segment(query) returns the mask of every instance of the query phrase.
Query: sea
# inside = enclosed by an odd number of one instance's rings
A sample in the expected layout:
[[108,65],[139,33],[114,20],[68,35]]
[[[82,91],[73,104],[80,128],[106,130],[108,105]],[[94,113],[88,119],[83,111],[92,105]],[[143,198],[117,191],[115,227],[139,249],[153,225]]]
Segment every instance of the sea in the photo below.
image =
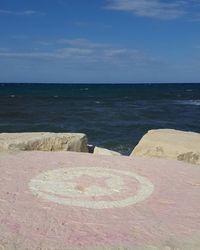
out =
[[129,155],[142,137],[148,130],[165,128],[176,129],[187,131],[200,132],[200,84],[29,84],[16,84],[0,83],[0,132],[66,132],[83,133],[87,134],[90,144],[117,151],[125,155]]

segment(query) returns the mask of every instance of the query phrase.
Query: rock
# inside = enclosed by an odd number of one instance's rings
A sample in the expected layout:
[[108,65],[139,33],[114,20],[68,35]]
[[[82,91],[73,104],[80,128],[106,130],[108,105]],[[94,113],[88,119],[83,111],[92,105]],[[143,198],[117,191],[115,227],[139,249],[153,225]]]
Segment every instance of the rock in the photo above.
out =
[[200,173],[199,169],[183,162],[160,159],[155,159],[132,157],[101,156],[84,153],[64,152],[17,152],[0,159],[1,180],[0,185],[0,250],[200,250],[200,215],[199,211],[200,197]]
[[86,145],[88,146],[88,152],[90,153],[94,153],[94,150],[95,146],[90,144]]
[[95,146],[93,153],[95,155],[100,155],[115,156],[120,156],[121,154],[115,151],[112,151],[104,148],[96,147]]
[[143,156],[163,158],[171,159],[175,159],[180,161],[184,161],[189,163],[194,164],[200,165],[200,134],[192,132],[187,132],[169,129],[160,129],[158,130],[151,130],[143,137],[139,143],[132,152],[131,156]]
[[41,151],[67,151],[84,152],[88,152],[87,142],[87,138],[85,134],[71,133],[46,133],[43,132],[39,133],[1,133],[0,136],[0,152],[11,151],[36,151],[34,150]]

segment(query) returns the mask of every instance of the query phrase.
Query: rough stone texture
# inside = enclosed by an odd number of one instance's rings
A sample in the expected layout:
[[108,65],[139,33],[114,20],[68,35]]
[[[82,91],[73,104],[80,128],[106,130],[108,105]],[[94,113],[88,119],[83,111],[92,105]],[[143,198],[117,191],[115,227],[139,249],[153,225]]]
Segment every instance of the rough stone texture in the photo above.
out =
[[171,160],[134,158],[117,156],[97,156],[90,154],[66,152],[33,152],[16,152],[0,159],[0,250],[110,250],[200,250],[200,216],[199,212],[200,196],[200,172],[198,168],[185,163]]
[[163,158],[171,159],[175,159],[180,161],[184,161],[189,163],[194,164],[200,165],[200,134],[191,132],[185,132],[176,130],[168,129],[162,129],[158,130],[151,130],[143,137],[139,143],[132,152],[131,156],[143,156]]
[[86,135],[82,134],[70,133],[44,133],[40,132],[42,133],[1,133],[0,136],[0,152],[11,151],[67,151],[84,152],[88,152],[87,142],[87,138]]
[[96,147],[95,145],[93,153],[95,155],[100,155],[115,156],[120,156],[121,154],[115,151],[109,150],[104,148]]

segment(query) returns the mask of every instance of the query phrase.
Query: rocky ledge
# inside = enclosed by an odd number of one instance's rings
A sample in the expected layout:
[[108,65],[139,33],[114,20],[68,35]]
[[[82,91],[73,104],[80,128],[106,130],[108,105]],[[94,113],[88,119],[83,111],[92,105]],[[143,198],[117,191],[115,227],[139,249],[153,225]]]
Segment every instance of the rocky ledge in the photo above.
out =
[[115,151],[109,150],[104,148],[98,147],[94,147],[94,149],[93,154],[97,155],[101,155],[114,156],[120,156],[121,154]]
[[157,130],[151,130],[146,134],[144,136],[139,143],[132,152],[131,156],[138,156],[153,157],[169,159],[173,159],[187,162],[193,164],[200,165],[200,133],[188,132],[181,131],[170,129],[159,129]]
[[88,152],[87,141],[88,143],[87,136],[84,134],[72,133],[44,133],[40,132],[42,133],[1,133],[0,136],[0,152],[11,151],[64,151],[87,152]]
[[[43,132],[39,133],[0,133],[0,153],[12,151],[68,151],[92,153],[95,155],[120,156],[120,153],[88,144],[88,140],[86,135],[81,133],[50,133]],[[170,129],[159,129],[157,130],[151,130],[146,134],[143,137],[133,151],[131,156],[148,157],[152,157],[178,160],[197,165],[200,165],[200,133],[187,132]]]
[[88,145],[88,140],[86,135],[81,133],[56,133],[41,132],[37,133],[0,133],[0,152],[21,151],[68,151],[81,152],[92,153],[96,155],[106,155],[108,156],[121,155],[120,153],[103,148],[97,147],[92,145]]

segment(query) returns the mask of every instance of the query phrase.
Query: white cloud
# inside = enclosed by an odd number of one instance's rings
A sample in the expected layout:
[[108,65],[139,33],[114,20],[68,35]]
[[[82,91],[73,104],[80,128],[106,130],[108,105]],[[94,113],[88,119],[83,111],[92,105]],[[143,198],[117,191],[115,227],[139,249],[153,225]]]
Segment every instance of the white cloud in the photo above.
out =
[[0,51],[1,52],[8,52],[10,50],[7,48],[2,48],[1,46]]
[[87,39],[83,38],[77,38],[75,39],[61,39],[57,42],[63,44],[65,44],[71,46],[75,46],[89,48],[102,48],[110,46],[102,43],[95,43]]
[[0,14],[12,14],[13,12],[8,10],[4,10],[0,9]]
[[155,59],[147,55],[141,51],[136,49],[132,49],[120,47],[117,47],[110,45],[98,43],[93,42],[86,39],[61,39],[63,46],[54,50],[42,51],[38,51],[24,52],[0,51],[0,58],[1,60],[5,58],[12,59],[28,59],[51,60],[62,60],[69,65],[71,62],[79,64],[79,63],[88,64],[88,65],[93,64],[116,65],[122,66],[139,65],[154,63]]
[[45,41],[37,41],[37,43],[43,46],[48,46],[52,43],[48,41],[49,42]]
[[26,10],[22,12],[17,13],[20,15],[32,15],[37,14],[37,12],[32,10]]
[[9,10],[0,9],[0,15],[12,15],[21,16],[25,16],[40,15],[44,15],[44,13],[39,12],[32,10],[17,11],[13,11]]
[[161,0],[108,0],[108,4],[106,8],[114,10],[123,11],[127,11],[132,12],[138,16],[153,17],[153,18],[164,19],[174,19],[179,18],[186,14],[186,7],[188,4],[188,2],[183,0],[179,0],[168,2]]

